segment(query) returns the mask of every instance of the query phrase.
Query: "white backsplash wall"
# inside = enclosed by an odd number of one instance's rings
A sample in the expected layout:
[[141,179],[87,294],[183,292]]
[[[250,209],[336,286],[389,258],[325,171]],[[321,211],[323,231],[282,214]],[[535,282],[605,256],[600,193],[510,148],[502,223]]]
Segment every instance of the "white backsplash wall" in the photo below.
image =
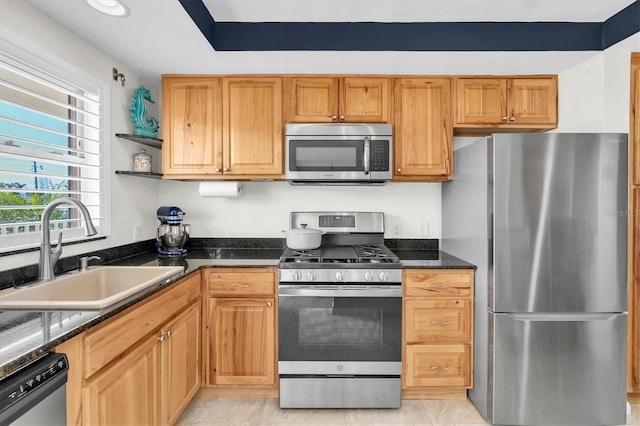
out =
[[385,213],[386,238],[441,238],[441,183],[389,183],[383,186],[292,186],[285,182],[245,182],[239,198],[202,198],[198,193],[199,182],[184,182],[162,181],[160,185],[159,205],[176,206],[186,212],[185,223],[191,224],[191,236],[196,237],[249,237],[284,238],[282,231],[289,228],[289,212],[294,211],[380,211]]

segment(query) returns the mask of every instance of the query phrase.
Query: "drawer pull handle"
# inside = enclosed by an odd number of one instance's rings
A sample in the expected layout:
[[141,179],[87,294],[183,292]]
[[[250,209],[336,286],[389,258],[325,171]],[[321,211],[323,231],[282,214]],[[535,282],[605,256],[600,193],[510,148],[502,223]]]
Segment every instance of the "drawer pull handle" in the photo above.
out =
[[446,320],[442,321],[438,321],[432,320],[431,322],[430,320],[430,325],[445,326],[449,325],[449,321]]
[[449,369],[449,367],[447,366],[432,366],[429,368],[433,371],[448,371]]
[[432,284],[428,287],[435,289],[445,289],[449,288],[449,285],[447,284]]
[[271,303],[270,301],[265,304],[269,307],[273,306],[272,305],[272,301]]
[[231,283],[231,287],[248,288],[251,286],[248,284],[233,283],[232,285]]

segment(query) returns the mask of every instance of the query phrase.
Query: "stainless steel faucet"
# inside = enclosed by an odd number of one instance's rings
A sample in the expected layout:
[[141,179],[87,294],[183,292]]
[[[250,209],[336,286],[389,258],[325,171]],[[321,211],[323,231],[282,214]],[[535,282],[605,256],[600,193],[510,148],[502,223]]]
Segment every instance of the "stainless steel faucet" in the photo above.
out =
[[60,231],[56,248],[52,250],[50,238],[50,221],[51,215],[57,206],[64,204],[69,204],[77,206],[81,211],[85,222],[86,228],[85,236],[97,235],[97,231],[91,220],[89,212],[85,205],[76,199],[66,198],[58,198],[50,202],[44,209],[41,218],[41,237],[38,281],[49,281],[55,278],[54,269],[55,265],[62,252],[62,231]]

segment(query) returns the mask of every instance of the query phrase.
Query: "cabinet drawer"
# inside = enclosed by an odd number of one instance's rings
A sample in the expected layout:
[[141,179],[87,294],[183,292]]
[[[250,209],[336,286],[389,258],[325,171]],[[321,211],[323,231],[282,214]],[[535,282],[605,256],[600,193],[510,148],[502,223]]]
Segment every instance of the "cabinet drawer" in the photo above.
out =
[[435,342],[469,342],[471,338],[471,302],[467,300],[405,300],[404,305],[406,343],[416,342],[420,343]]
[[85,351],[85,377],[89,377],[134,345],[145,336],[160,326],[183,308],[200,296],[200,274],[195,274],[175,284],[169,289],[148,302],[135,306],[87,332],[84,343]]
[[241,269],[237,270],[219,269],[215,269],[205,273],[209,291],[209,295],[213,297],[220,296],[239,296],[246,295],[250,296],[261,295],[270,296],[275,294],[276,271],[271,269],[267,270],[263,269],[259,270]]
[[427,386],[436,387],[471,387],[471,352],[470,345],[459,344],[457,345],[407,345],[405,355],[406,366],[405,383],[406,388]]
[[459,269],[461,270],[404,270],[403,277],[404,295],[412,297],[466,297],[471,295],[473,280],[473,270]]

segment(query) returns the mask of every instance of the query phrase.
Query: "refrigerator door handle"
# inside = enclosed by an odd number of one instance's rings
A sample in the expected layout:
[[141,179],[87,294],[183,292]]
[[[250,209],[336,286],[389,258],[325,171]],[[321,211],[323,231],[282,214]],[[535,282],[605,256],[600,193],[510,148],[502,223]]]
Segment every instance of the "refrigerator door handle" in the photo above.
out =
[[503,314],[516,321],[578,321],[601,320],[611,320],[623,313],[520,313],[518,314]]

